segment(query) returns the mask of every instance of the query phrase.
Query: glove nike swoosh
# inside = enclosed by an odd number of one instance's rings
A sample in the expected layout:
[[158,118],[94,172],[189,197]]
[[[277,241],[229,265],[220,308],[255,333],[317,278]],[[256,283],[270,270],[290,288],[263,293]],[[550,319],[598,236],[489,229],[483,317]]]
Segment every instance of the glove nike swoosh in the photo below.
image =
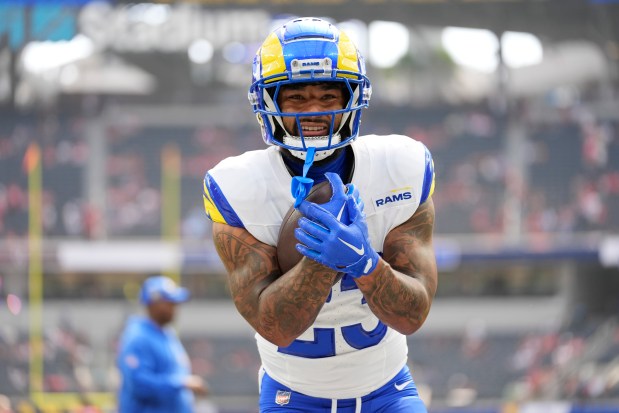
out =
[[346,204],[345,202],[342,206],[342,207],[338,213],[337,217],[336,217],[338,221],[341,221],[342,215],[346,206]]
[[370,268],[372,267],[373,261],[371,258],[368,258],[366,265],[363,272],[365,274],[367,274]]
[[363,255],[365,251],[364,248],[363,243],[360,248],[353,245],[338,237],[338,238],[343,244],[347,246],[352,250],[359,255]]

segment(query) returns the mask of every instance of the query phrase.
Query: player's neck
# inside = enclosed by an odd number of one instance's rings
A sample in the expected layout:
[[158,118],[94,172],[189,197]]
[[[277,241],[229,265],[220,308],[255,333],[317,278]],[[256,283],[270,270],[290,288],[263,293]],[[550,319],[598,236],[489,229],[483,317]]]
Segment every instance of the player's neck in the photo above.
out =
[[[344,183],[348,183],[352,175],[354,155],[350,146],[339,149],[331,156],[323,160],[315,162],[308,171],[307,177],[313,179],[315,184],[326,180],[325,172],[334,172],[340,175]],[[285,150],[281,150],[283,160],[288,170],[292,176],[302,176],[304,161],[294,156],[289,152]]]

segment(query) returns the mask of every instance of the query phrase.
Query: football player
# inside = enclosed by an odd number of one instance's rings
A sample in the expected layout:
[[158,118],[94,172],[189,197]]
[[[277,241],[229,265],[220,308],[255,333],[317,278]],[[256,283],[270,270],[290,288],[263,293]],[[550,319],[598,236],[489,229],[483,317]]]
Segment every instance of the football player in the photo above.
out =
[[[427,412],[407,366],[408,352],[406,336],[418,330],[427,318],[437,286],[437,268],[432,244],[434,171],[431,155],[423,144],[407,136],[359,136],[361,114],[372,94],[362,57],[348,35],[323,19],[298,17],[270,33],[255,55],[249,98],[268,148],[227,158],[207,172],[204,182],[205,209],[213,224],[213,242],[228,272],[231,295],[239,312],[255,330],[262,366],[259,377],[260,412]],[[281,221],[293,204],[302,214],[294,234],[302,259],[284,274],[279,268],[276,251]],[[303,199],[313,184],[328,179],[334,194],[329,202],[319,205]]]

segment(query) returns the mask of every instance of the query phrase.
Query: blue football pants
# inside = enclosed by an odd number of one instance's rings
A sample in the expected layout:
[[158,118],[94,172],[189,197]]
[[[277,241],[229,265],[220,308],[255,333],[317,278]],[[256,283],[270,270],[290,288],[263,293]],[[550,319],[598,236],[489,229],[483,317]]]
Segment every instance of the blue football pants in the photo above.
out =
[[260,390],[259,409],[260,413],[284,412],[307,413],[428,413],[423,401],[419,397],[417,389],[409,369],[406,365],[393,379],[380,388],[362,397],[355,399],[329,399],[312,397],[296,392],[272,379],[265,371],[262,375]]

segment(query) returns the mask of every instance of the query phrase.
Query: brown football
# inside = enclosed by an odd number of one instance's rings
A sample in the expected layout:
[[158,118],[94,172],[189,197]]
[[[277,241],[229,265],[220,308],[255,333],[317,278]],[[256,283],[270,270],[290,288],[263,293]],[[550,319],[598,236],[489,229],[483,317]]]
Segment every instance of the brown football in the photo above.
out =
[[[277,256],[282,274],[287,272],[301,260],[302,256],[296,249],[295,246],[298,242],[293,232],[297,227],[297,221],[302,215],[299,211],[295,209],[293,204],[284,217],[280,228],[277,249]],[[318,204],[322,204],[327,202],[331,199],[332,193],[331,185],[327,180],[313,186],[305,200]],[[335,280],[336,284],[342,276],[341,272]]]

